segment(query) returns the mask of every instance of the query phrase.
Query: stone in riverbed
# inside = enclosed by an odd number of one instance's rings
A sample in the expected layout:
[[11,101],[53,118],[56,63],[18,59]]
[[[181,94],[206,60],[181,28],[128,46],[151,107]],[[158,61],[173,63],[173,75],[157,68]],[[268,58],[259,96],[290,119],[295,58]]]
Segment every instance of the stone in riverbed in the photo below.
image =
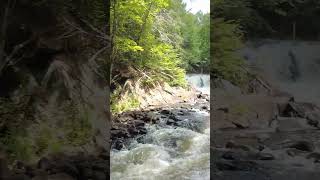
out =
[[222,158],[228,160],[232,160],[239,159],[235,152],[227,151],[229,152],[225,152],[222,156]]
[[202,106],[201,109],[206,110],[208,110],[208,107],[206,106]]
[[166,109],[162,110],[159,112],[162,114],[166,114],[167,115],[171,114],[171,111]]
[[240,160],[219,160],[221,161],[216,161],[215,164],[218,169],[222,171],[248,171],[252,170],[257,169],[257,163],[256,163],[252,161]]
[[135,120],[134,123],[136,127],[143,126],[145,125],[145,122],[141,120]]
[[275,158],[272,154],[268,153],[258,153],[256,157],[257,157],[258,160],[274,160]]
[[139,134],[147,134],[147,130],[144,128],[140,129],[139,130]]
[[48,180],[74,180],[76,179],[71,176],[67,174],[63,173],[59,173],[57,174],[49,175],[48,178]]
[[303,151],[310,152],[314,151],[315,148],[312,142],[304,141],[298,141],[294,142],[290,142],[283,146],[285,148],[292,148],[297,149]]
[[139,131],[134,127],[130,127],[129,126],[128,131],[131,135],[135,135],[139,134]]
[[320,115],[319,113],[311,112],[312,113],[307,113],[306,117],[307,121],[308,124],[315,127],[318,127],[320,119]]
[[100,171],[94,171],[93,174],[93,179],[96,180],[106,180],[107,178],[105,173]]
[[318,152],[314,152],[309,154],[305,157],[308,159],[314,159],[312,160],[316,163],[319,163],[320,161],[320,153]]
[[168,125],[174,125],[175,124],[175,120],[171,119],[168,119],[166,123]]
[[122,130],[118,129],[120,130],[112,130],[111,133],[111,137],[114,138],[129,137],[127,132],[125,130],[121,129]]

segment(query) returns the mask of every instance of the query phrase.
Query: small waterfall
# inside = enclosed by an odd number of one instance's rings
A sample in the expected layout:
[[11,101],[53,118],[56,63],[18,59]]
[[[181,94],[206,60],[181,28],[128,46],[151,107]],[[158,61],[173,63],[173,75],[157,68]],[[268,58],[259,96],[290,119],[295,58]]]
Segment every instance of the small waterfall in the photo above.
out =
[[249,64],[257,69],[260,74],[276,89],[282,91],[287,92],[294,96],[297,101],[307,101],[320,104],[320,86],[318,80],[320,73],[320,50],[320,42],[295,41],[265,40],[260,40],[258,46],[256,42],[248,42],[246,47],[240,51],[241,53],[246,59]]
[[210,76],[207,74],[187,74],[186,78],[190,85],[194,87],[197,90],[205,94],[210,94]]

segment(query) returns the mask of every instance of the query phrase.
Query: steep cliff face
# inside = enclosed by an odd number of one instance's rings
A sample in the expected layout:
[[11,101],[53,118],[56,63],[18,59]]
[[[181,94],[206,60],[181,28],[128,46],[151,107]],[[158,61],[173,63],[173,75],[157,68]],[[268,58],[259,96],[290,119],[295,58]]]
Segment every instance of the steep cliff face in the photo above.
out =
[[[80,11],[83,2],[55,1],[48,0],[45,4],[37,1],[8,1],[0,1],[1,12],[0,71],[0,132],[1,136],[0,141],[7,153],[15,159],[30,159],[30,157],[38,157],[48,153],[59,151],[84,151],[93,152],[99,149],[109,150],[109,136],[108,131],[110,114],[108,105],[109,97],[109,89],[104,69],[108,68],[109,47],[110,43],[108,34],[99,30],[104,26],[91,23],[88,18],[91,14]],[[22,156],[17,145],[22,149],[28,149],[28,154]]]

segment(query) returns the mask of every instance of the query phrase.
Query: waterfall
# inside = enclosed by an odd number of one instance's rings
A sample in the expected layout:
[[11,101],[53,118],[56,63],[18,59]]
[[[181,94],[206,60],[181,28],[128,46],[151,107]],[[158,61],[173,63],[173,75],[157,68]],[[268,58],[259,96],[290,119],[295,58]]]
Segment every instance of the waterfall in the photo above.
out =
[[255,42],[248,42],[245,48],[241,50],[241,54],[246,58],[248,63],[253,67],[276,89],[285,92],[287,92],[294,96],[299,101],[307,101],[315,103],[320,103],[320,86],[318,80],[320,73],[320,42],[294,41],[266,40],[262,40]]
[[196,89],[197,90],[205,94],[210,94],[210,76],[207,74],[187,74],[186,78],[190,85]]

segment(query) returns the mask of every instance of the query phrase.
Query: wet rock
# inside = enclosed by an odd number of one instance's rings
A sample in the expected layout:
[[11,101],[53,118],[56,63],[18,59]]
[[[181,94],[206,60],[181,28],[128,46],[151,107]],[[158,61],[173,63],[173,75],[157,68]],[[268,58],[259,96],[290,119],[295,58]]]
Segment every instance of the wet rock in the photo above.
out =
[[232,160],[239,159],[239,158],[235,152],[233,152],[227,151],[229,152],[225,152],[222,156],[222,158],[228,160]]
[[278,120],[278,125],[277,129],[280,131],[292,131],[297,130],[310,129],[314,129],[314,127],[312,127],[308,124],[306,119],[302,118],[294,117],[279,117]]
[[73,163],[66,160],[61,160],[54,162],[54,163],[52,167],[51,166],[51,171],[54,172],[58,173],[59,172],[63,172],[73,177],[77,177],[79,173],[78,169],[76,167],[74,163],[73,165]]
[[258,153],[256,157],[258,160],[274,160],[275,158],[272,154],[268,153]]
[[320,114],[315,112],[310,112],[312,113],[307,113],[306,118],[309,125],[316,127],[318,127],[320,119]]
[[225,146],[227,148],[231,149],[236,147],[238,145],[234,144],[236,143],[232,141],[228,141]]
[[266,147],[263,145],[258,145],[257,148],[259,151],[263,151]]
[[106,180],[107,178],[106,173],[99,171],[94,171],[93,174],[93,179],[96,180]]
[[93,171],[92,168],[86,167],[88,168],[83,167],[85,168],[81,168],[80,174],[80,178],[81,177],[85,179],[92,179],[93,175]]
[[176,114],[182,116],[185,114],[184,111],[180,111]]
[[201,109],[206,110],[208,110],[208,107],[206,106],[202,106]]
[[166,109],[162,110],[159,112],[162,114],[168,115],[171,114],[171,111]]
[[112,130],[111,133],[111,137],[114,138],[128,137],[128,133],[123,129],[118,129],[120,130]]
[[135,120],[134,123],[136,127],[143,126],[145,125],[145,122],[141,120]]
[[219,108],[216,110],[221,111],[225,112],[223,113],[228,113],[229,112],[229,108]]
[[57,174],[49,175],[47,180],[76,180],[76,179],[69,175],[64,173],[59,173]]
[[182,120],[178,118],[174,115],[170,115],[169,118],[175,121],[180,121]]
[[16,174],[12,175],[9,179],[8,177],[8,180],[31,180],[31,178],[24,174]]
[[222,171],[229,170],[227,171],[232,171],[237,170],[237,168],[232,162],[226,161],[219,161],[215,162],[215,164],[218,169]]
[[300,155],[305,153],[305,151],[302,151],[298,149],[292,148],[288,149],[286,151],[288,155],[292,157]]
[[303,151],[310,152],[314,151],[315,148],[312,142],[304,141],[299,141],[295,142],[290,142],[283,146],[286,148],[293,148]]
[[246,129],[250,126],[246,123],[241,123],[232,121],[232,124],[236,126],[237,128],[242,129]]
[[147,129],[143,128],[141,129],[139,129],[139,134],[143,135],[141,134],[147,134]]
[[219,170],[224,171],[248,171],[252,170],[257,169],[257,163],[256,163],[252,161],[240,160],[229,160],[231,161],[224,160],[220,160],[214,163]]
[[320,161],[320,153],[318,152],[314,152],[309,154],[305,157],[308,159],[314,159],[312,160],[316,163],[319,163]]
[[268,134],[258,134],[257,136],[258,142],[263,142],[269,139],[270,139],[270,135]]
[[37,175],[33,177],[32,180],[47,180],[48,179],[48,175]]
[[249,147],[245,145],[239,145],[237,144],[232,141],[228,141],[225,146],[226,148],[233,149],[239,149],[245,151],[251,151],[252,148]]
[[168,119],[166,123],[168,125],[174,125],[175,124],[175,120],[171,119]]
[[139,133],[139,131],[134,127],[130,127],[129,126],[128,131],[131,135],[138,135]]
[[120,150],[124,147],[124,143],[123,139],[117,139],[113,141],[112,144],[112,148],[117,149],[115,150]]

